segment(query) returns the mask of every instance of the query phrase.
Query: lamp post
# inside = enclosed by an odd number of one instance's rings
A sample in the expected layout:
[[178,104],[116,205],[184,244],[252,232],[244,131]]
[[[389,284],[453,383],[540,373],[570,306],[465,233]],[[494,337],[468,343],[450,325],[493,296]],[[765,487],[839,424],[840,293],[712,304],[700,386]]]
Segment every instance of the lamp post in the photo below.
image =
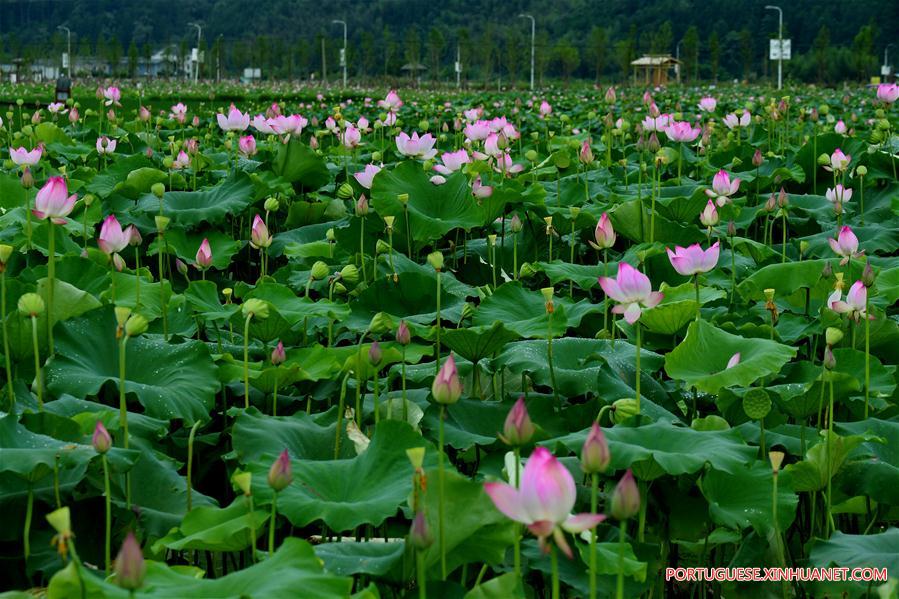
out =
[[72,73],[72,67],[71,44],[71,31],[68,27],[64,26],[58,26],[57,29],[67,32],[67,71],[68,77],[71,81]]
[[200,55],[199,54],[200,50],[201,36],[202,32],[202,28],[199,24],[191,22],[188,25],[197,29],[197,45],[196,47],[197,55],[194,67],[194,73],[193,80],[196,84],[198,80]]
[[778,38],[779,42],[778,63],[778,90],[782,90],[782,73],[783,51],[783,11],[779,6],[771,5],[766,5],[765,10],[774,10],[778,11],[779,17],[779,29]]
[[677,82],[680,83],[681,79],[681,74],[680,51],[681,45],[683,42],[683,38],[677,42],[676,47],[676,60],[677,62],[675,66],[677,78]]
[[518,15],[521,18],[531,19],[531,60],[530,83],[530,90],[534,91],[535,61],[535,19],[532,15],[523,13]]
[[888,78],[890,73],[889,70],[889,64],[888,51],[890,47],[895,45],[894,43],[890,43],[885,46],[884,51],[884,61],[883,66],[887,68],[884,69],[884,75]]
[[347,49],[347,24],[344,20],[332,20],[332,24],[341,24],[343,27],[343,46],[341,60],[343,71],[343,87],[346,88],[347,84],[347,57],[346,53]]

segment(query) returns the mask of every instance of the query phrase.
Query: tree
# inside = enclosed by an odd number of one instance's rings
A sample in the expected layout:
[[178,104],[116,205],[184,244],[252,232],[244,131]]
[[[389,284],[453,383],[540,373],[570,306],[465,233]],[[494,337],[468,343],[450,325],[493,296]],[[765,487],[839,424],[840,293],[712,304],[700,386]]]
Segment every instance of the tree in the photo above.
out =
[[651,51],[655,54],[666,54],[670,53],[673,40],[673,28],[670,20],[666,20],[659,28],[652,40]]
[[631,62],[634,60],[636,52],[636,28],[633,24],[626,39],[621,41],[616,44],[616,52],[621,70],[622,80],[627,81],[631,70]]
[[580,58],[579,53],[576,47],[567,41],[563,40],[556,44],[553,51],[553,59],[567,87],[570,80],[570,76],[580,63]]
[[500,54],[500,61],[508,76],[509,83],[514,86],[518,80],[522,65],[524,61],[524,45],[521,33],[519,28],[510,28],[505,30],[503,42],[503,50]]
[[819,84],[825,83],[827,78],[827,55],[830,43],[830,31],[826,25],[822,25],[817,34],[813,42],[812,48],[816,66],[816,77]]
[[135,78],[137,72],[138,56],[138,49],[136,44],[133,38],[129,45],[128,54],[128,74],[129,78]]
[[691,80],[695,81],[699,78],[698,73],[699,35],[697,26],[690,26],[685,33],[683,39],[683,52],[682,56],[684,71],[688,75]]
[[595,25],[590,31],[588,45],[588,57],[592,63],[595,73],[595,82],[599,82],[605,66],[606,58],[606,52],[608,41],[608,35],[606,29]]
[[539,81],[542,86],[544,76],[551,57],[550,39],[548,34],[544,29],[536,34],[535,47],[535,76]]
[[440,71],[440,65],[446,45],[446,40],[441,30],[436,27],[431,27],[429,31],[427,44],[428,50],[429,64],[432,79],[438,79]]
[[874,25],[868,24],[860,28],[858,34],[854,37],[852,46],[854,58],[856,73],[860,80],[866,79],[876,62],[876,58],[873,54],[874,41],[876,36],[876,31]]
[[747,28],[743,28],[740,32],[739,38],[740,40],[740,52],[742,64],[742,76],[744,80],[748,80],[752,71],[753,63],[753,58],[754,48],[752,32]]
[[709,47],[709,56],[712,80],[717,82],[718,76],[718,72],[720,61],[720,46],[719,37],[717,31],[712,31],[708,41]]
[[391,70],[391,66],[396,59],[397,51],[396,43],[392,33],[389,27],[384,27],[382,38],[383,39],[382,48],[383,46],[384,68],[383,73],[386,77]]
[[494,62],[494,57],[496,53],[494,26],[489,22],[487,22],[480,44],[480,60],[482,69],[482,73],[485,83],[490,81],[493,75]]
[[364,78],[373,73],[375,69],[375,47],[374,36],[368,29],[362,32],[360,41],[361,59],[358,61],[359,75]]
[[404,43],[405,61],[409,63],[416,64],[420,62],[421,48],[421,42],[419,33],[417,28],[411,27],[406,30],[406,33]]

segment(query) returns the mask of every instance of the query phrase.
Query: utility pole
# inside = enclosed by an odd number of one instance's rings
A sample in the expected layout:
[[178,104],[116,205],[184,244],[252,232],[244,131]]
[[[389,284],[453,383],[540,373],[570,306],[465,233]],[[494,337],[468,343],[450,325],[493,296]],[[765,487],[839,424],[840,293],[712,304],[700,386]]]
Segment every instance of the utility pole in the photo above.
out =
[[683,38],[677,42],[676,47],[676,70],[677,82],[680,83],[681,81],[681,74],[680,51],[680,47],[683,42]]
[[332,24],[341,24],[343,27],[343,47],[341,51],[340,62],[343,69],[343,87],[346,88],[347,84],[347,25],[345,21],[336,19],[332,20]]
[[72,66],[71,43],[71,31],[68,27],[64,26],[58,26],[57,29],[67,32],[67,74],[70,81],[72,77]]
[[457,89],[461,87],[461,72],[462,68],[461,61],[461,52],[459,44],[457,42],[457,56],[455,65]]
[[782,90],[782,78],[783,46],[783,11],[779,6],[771,5],[766,5],[765,10],[774,10],[778,11],[779,17],[779,26],[778,43],[779,47],[778,58],[778,90]]
[[202,27],[198,24],[193,22],[188,24],[188,25],[197,29],[197,38],[196,53],[197,51],[196,59],[194,62],[194,67],[193,82],[197,83],[198,79],[200,59],[200,45],[201,41]]
[[[888,78],[890,74],[888,51],[890,47],[895,45],[894,43],[890,43],[885,46],[884,51],[884,61],[883,65],[884,67],[882,74]],[[883,81],[887,82],[888,80]]]
[[518,15],[521,18],[526,18],[531,20],[531,56],[530,89],[532,92],[534,89],[535,65],[535,19],[532,15],[523,13]]
[[322,81],[323,85],[327,86],[327,80],[326,57],[326,50],[325,37],[322,35],[321,42],[322,70]]

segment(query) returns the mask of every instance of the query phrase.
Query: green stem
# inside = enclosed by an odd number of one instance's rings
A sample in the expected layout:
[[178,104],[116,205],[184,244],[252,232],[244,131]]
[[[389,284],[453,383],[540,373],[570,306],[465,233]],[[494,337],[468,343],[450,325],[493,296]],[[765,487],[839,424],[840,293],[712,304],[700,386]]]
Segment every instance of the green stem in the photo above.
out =
[[362,277],[363,282],[367,281],[366,272],[365,262],[364,243],[364,230],[365,218],[360,216],[360,236],[359,247]]
[[187,496],[187,512],[192,511],[192,479],[193,459],[195,434],[197,429],[201,422],[198,420],[192,426],[189,434],[188,443],[187,468],[186,484]]
[[[119,343],[119,404],[120,428],[122,431],[122,444],[125,449],[129,449],[129,440],[126,397],[125,383],[126,371],[126,350],[128,335],[123,335]],[[125,476],[126,478],[126,506],[129,511],[131,508],[131,475],[128,471]]]
[[558,558],[555,546],[551,544],[550,549],[550,553],[552,573],[552,593],[551,595],[552,599],[560,599],[560,585],[558,563]]
[[49,232],[48,247],[48,278],[49,284],[47,292],[47,308],[46,306],[48,337],[48,357],[52,357],[55,353],[54,349],[53,328],[53,308],[54,292],[55,270],[55,233],[53,219],[48,219]]
[[401,369],[403,410],[402,413],[404,422],[408,422],[408,411],[406,395],[406,388],[407,384],[406,379],[406,346],[403,344],[402,351],[402,365]]
[[15,402],[15,394],[12,376],[10,352],[9,347],[8,333],[6,321],[6,289],[5,264],[0,271],[0,322],[2,322],[3,348],[4,354],[7,386],[9,398],[9,412],[14,414]]
[[642,340],[641,335],[641,326],[639,320],[636,323],[636,359],[635,363],[636,375],[635,381],[636,401],[636,409],[638,416],[641,412],[640,408],[641,400],[641,344]]
[[168,342],[168,330],[167,311],[165,290],[164,285],[165,281],[163,255],[163,246],[162,241],[164,241],[163,233],[160,231],[157,244],[158,264],[158,273],[160,284],[160,295],[164,340]]
[[436,274],[437,284],[436,307],[436,336],[435,359],[435,372],[439,373],[440,365],[441,339],[441,271],[437,269]]
[[378,424],[380,419],[379,412],[379,374],[376,366],[373,377],[374,389],[373,388],[374,396],[374,420],[376,425]]
[[244,362],[243,368],[244,378],[244,385],[245,409],[249,409],[249,399],[248,364],[249,327],[252,316],[252,312],[246,316],[244,330],[244,350],[243,354]]
[[[513,558],[515,576],[517,580],[521,580],[521,559],[520,544],[521,538],[520,529],[520,525],[516,524],[515,538]],[[513,449],[515,458],[514,487],[519,489],[520,471],[520,447],[516,445]]]
[[619,559],[617,576],[616,599],[624,599],[624,551],[626,527],[626,520],[621,520],[619,528],[619,552],[618,557]]
[[865,400],[864,417],[866,419],[868,418],[869,410],[870,375],[870,330],[869,303],[868,294],[866,294],[865,313],[865,379],[864,396]]
[[438,454],[438,528],[441,568],[441,579],[446,581],[447,573],[445,532],[445,507],[444,503],[445,499],[444,494],[445,481],[444,470],[444,429],[445,407],[442,403],[439,411]]
[[111,572],[111,499],[109,471],[108,461],[105,453],[101,455],[104,478],[105,519],[105,550],[104,554],[105,560],[105,570],[107,574]]
[[257,563],[256,550],[256,544],[257,538],[254,514],[254,504],[252,494],[247,494],[248,506],[248,516],[250,528],[250,545],[251,559],[253,563]]
[[548,366],[549,366],[551,382],[553,388],[554,402],[558,413],[561,413],[561,400],[558,391],[555,374],[553,360],[553,344],[552,346],[553,336],[552,322],[553,320],[553,313],[551,310],[548,314],[547,349]]
[[35,368],[35,381],[37,388],[37,392],[39,411],[43,411],[43,385],[40,359],[38,335],[37,330],[37,317],[34,315],[31,316],[32,326],[32,337]]
[[834,416],[834,389],[832,376],[829,385],[828,431],[827,442],[827,486],[826,490],[827,538],[830,538],[830,534],[835,531],[832,514],[832,505],[831,501],[832,497],[832,443]]
[[426,573],[424,559],[424,553],[421,551],[416,551],[417,580],[418,586],[418,594],[420,599],[427,599],[426,582]]
[[[275,528],[276,522],[277,510],[276,506],[277,502],[277,492],[273,492],[269,527],[268,548],[268,552],[270,557],[274,552]],[[252,519],[252,514],[250,516]]]
[[[595,527],[591,529],[590,546],[589,575],[589,595],[590,599],[596,599],[597,585],[596,577],[597,573],[596,566],[596,530]],[[598,476],[595,472],[591,474],[591,513],[597,513],[598,505]]]
[[34,497],[32,488],[29,484],[28,492],[24,525],[24,538],[23,542],[24,548],[24,556],[26,560],[30,557],[30,531],[33,512],[33,503]]
[[136,285],[136,292],[135,308],[136,310],[140,308],[140,288],[141,284],[140,267],[140,255],[139,248],[135,247],[135,263]]
[[695,292],[696,304],[696,319],[697,321],[701,320],[701,313],[700,292],[700,288],[698,280],[698,273],[693,275],[694,281]]
[[788,223],[785,209],[782,209],[782,264],[786,261],[785,251],[786,253],[786,243]]
[[348,372],[343,378],[341,385],[338,408],[336,432],[335,433],[334,456],[334,460],[338,459],[340,450],[343,416],[345,409],[345,404],[348,378],[350,377]]
[[518,243],[518,237],[517,233],[513,233],[513,276],[514,280],[518,280],[518,270],[517,266],[518,258],[517,260],[518,253],[517,249]]
[[735,249],[733,239],[733,234],[728,237],[730,241],[731,257],[731,292],[730,305],[732,310],[735,300],[735,285],[736,287],[735,278],[736,273],[735,262]]
[[277,412],[278,390],[278,386],[277,375],[274,384],[274,388],[272,406],[272,415],[273,417],[277,416]]

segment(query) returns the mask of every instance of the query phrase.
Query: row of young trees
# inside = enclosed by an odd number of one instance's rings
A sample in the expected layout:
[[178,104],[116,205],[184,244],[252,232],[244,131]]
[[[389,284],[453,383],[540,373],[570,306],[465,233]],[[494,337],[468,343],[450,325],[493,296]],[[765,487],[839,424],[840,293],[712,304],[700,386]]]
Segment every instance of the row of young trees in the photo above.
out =
[[[628,80],[631,61],[643,54],[677,54],[682,62],[682,80],[690,82],[737,78],[749,81],[769,76],[768,41],[747,28],[727,31],[712,30],[705,35],[693,25],[676,41],[671,21],[666,21],[656,29],[639,31],[633,24],[622,38],[614,39],[608,29],[594,25],[584,40],[569,36],[553,39],[544,31],[537,31],[535,69],[538,82],[548,78],[608,80]],[[531,35],[518,23],[501,27],[487,23],[476,35],[464,27],[450,32],[435,26],[424,32],[413,26],[400,31],[387,27],[379,31],[364,30],[351,38],[348,48],[349,75],[357,82],[403,75],[403,65],[418,64],[425,66],[424,80],[455,82],[454,63],[458,57],[462,65],[462,80],[469,84],[516,85],[529,79]],[[249,39],[204,38],[200,44],[205,57],[200,74],[203,78],[239,76],[244,67],[259,67],[266,79],[335,78],[338,68],[338,54],[343,39],[321,33],[312,38],[286,39],[282,36],[262,35]],[[793,46],[793,59],[785,64],[787,77],[802,81],[828,84],[850,79],[863,80],[876,73],[878,32],[875,24],[862,25],[849,48],[832,45],[829,27],[823,25],[809,48]],[[91,68],[102,70],[105,64],[113,76],[137,76],[159,46],[133,41],[125,48],[118,39],[100,36],[95,40],[78,37],[72,52],[83,60],[90,56]],[[33,47],[15,34],[5,36],[0,59],[15,57],[31,61],[48,57],[47,46]],[[186,37],[163,44],[177,60],[162,74],[180,76],[194,39]],[[49,56],[58,57],[65,49],[66,37],[58,32],[51,37]]]

